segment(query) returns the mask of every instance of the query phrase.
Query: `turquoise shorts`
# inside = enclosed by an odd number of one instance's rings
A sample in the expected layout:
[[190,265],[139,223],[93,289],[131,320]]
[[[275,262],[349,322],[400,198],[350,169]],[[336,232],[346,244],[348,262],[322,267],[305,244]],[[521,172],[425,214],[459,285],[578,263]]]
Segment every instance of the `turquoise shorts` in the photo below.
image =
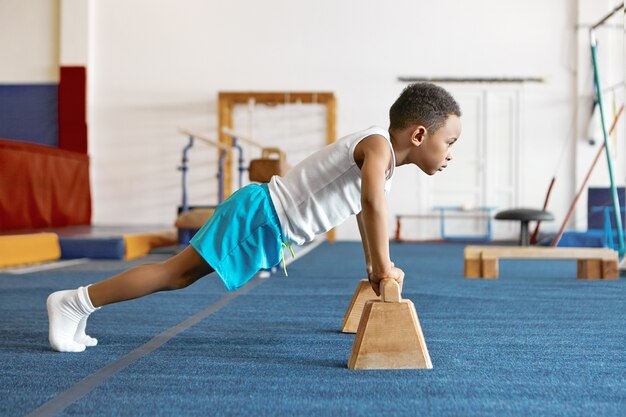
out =
[[236,290],[245,284],[261,269],[271,268],[279,264],[281,260],[282,238],[281,227],[266,184],[250,184],[238,190],[216,208],[212,216],[189,242],[195,249],[220,276],[228,290]]

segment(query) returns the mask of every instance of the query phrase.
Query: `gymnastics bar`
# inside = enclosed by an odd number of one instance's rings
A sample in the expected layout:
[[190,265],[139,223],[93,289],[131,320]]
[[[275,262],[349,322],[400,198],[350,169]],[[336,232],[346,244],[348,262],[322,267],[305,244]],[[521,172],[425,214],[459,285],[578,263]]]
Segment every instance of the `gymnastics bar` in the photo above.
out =
[[[492,217],[490,213],[493,207],[483,207],[470,210],[473,212],[481,212],[486,214],[465,215],[459,214],[450,214],[446,215],[445,211],[453,210],[461,212],[463,211],[459,206],[458,210],[455,206],[445,207],[434,207],[440,212],[437,214],[396,214],[396,227],[394,235],[394,240],[400,242],[405,240],[401,238],[401,221],[403,218],[422,219],[439,219],[440,236],[442,240],[492,240],[492,225],[491,223]],[[445,219],[476,220],[485,220],[487,225],[487,230],[484,235],[468,236],[454,236],[446,235],[445,230]]]
[[223,128],[222,130],[223,132],[231,137],[235,137],[243,142],[251,145],[256,147],[260,149],[267,147],[252,138],[251,138],[244,134],[242,134],[233,130],[229,128]]
[[625,3],[623,1],[621,4],[617,6],[608,14],[595,24],[591,27],[591,30],[594,30],[601,26],[605,24],[605,22],[609,20],[612,16],[619,12],[623,10],[624,8]]
[[543,83],[545,79],[537,77],[527,77],[523,78],[517,77],[502,77],[498,78],[472,77],[422,77],[400,76],[397,81],[404,82],[422,82],[445,83],[496,83],[500,84],[507,83],[527,83],[525,82]]
[[619,279],[617,252],[606,248],[569,248],[535,247],[493,246],[466,246],[464,253],[464,274],[465,278],[497,279],[499,274],[498,259],[531,259],[554,260],[566,260],[571,259],[577,261],[577,279]]
[[207,144],[218,148],[225,151],[230,151],[230,147],[223,144],[213,139],[201,134],[185,129],[179,128],[178,131],[183,135],[188,137],[192,137],[201,141]]
[[[318,104],[326,106],[326,143],[329,144],[335,141],[336,137],[336,100],[333,92],[314,92],[292,91],[270,92],[218,92],[218,142],[230,147],[232,142],[232,136],[225,132],[233,129],[233,118],[234,106],[238,104],[248,104],[251,99],[258,104],[274,105],[293,104]],[[227,198],[232,192],[232,180],[231,175],[233,162],[230,151],[226,156],[224,166],[224,194]],[[335,234],[333,229],[326,234],[328,239],[334,242]]]

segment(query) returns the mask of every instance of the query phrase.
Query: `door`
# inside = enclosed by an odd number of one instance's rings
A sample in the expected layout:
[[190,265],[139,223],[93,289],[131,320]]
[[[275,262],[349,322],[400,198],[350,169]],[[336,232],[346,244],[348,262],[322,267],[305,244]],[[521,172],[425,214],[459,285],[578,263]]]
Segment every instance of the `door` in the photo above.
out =
[[[453,207],[459,210],[448,210],[445,222],[446,235],[463,237],[482,236],[487,232],[487,222],[478,208],[493,207],[492,215],[501,210],[516,207],[521,200],[520,151],[520,123],[522,87],[485,84],[483,85],[444,85],[454,96],[462,110],[462,134],[453,148],[453,160],[443,172],[427,178],[421,192],[422,212],[431,211],[436,207]],[[492,221],[493,239],[515,239],[520,226],[511,222]],[[436,221],[430,221],[428,227],[422,227],[422,239],[432,238],[434,234],[440,236],[440,224]]]

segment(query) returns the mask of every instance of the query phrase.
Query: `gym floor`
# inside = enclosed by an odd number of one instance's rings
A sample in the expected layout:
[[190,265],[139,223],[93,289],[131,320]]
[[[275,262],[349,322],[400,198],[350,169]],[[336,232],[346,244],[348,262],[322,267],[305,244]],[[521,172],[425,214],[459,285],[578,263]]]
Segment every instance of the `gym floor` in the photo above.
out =
[[433,363],[433,370],[357,371],[346,369],[354,335],[340,333],[341,321],[364,267],[360,243],[351,243],[323,243],[288,266],[288,278],[279,272],[269,279],[256,278],[236,293],[228,293],[214,274],[185,289],[105,307],[90,316],[87,333],[99,339],[99,345],[79,354],[53,353],[47,342],[46,296],[53,291],[93,283],[134,265],[166,259],[173,252],[165,249],[136,261],[93,261],[64,268],[21,275],[0,274],[0,416],[42,415],[125,416],[326,415],[366,416],[623,416],[626,409],[626,325],[626,281],[576,281],[575,261],[501,261],[499,280],[469,280],[463,278],[463,246],[454,244],[391,244],[392,259],[407,272],[403,296],[414,301]]

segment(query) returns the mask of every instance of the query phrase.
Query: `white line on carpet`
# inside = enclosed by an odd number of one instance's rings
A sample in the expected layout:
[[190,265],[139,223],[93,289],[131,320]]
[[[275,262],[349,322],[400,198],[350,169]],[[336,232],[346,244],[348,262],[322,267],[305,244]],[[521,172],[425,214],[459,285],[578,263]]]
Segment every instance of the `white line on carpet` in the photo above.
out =
[[0,273],[5,273],[15,275],[19,275],[43,271],[58,269],[70,266],[82,264],[89,262],[89,259],[85,258],[80,258],[78,259],[66,260],[40,264],[30,266],[26,266],[3,269],[0,269]]

